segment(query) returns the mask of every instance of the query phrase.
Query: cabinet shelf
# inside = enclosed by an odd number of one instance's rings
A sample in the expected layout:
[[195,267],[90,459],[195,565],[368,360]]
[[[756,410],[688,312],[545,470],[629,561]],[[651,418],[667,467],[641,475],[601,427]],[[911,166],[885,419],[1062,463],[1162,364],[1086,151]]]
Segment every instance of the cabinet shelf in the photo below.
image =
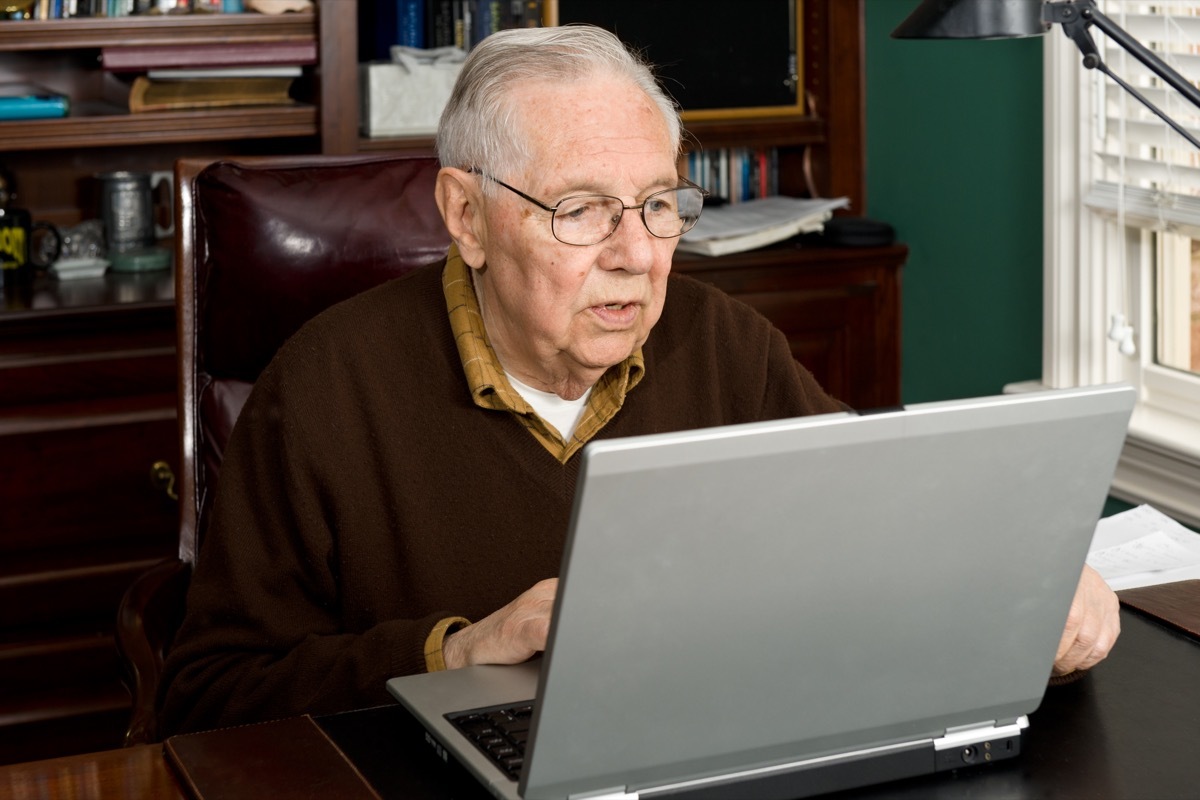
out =
[[317,25],[315,14],[289,14],[273,15],[251,14],[193,14],[177,16],[139,16],[11,22],[0,24],[0,51],[35,51],[95,48],[116,45],[169,44],[174,45],[277,41],[310,41],[316,38]]
[[134,142],[139,144],[213,141],[315,136],[319,133],[317,109],[312,105],[282,106],[266,106],[169,112],[123,113],[114,108],[112,113],[74,116],[58,119],[2,122],[0,126],[0,151],[15,151],[124,146]]
[[826,121],[814,116],[789,116],[758,117],[684,122],[686,130],[685,147],[692,149],[701,148],[707,150],[729,147],[784,147],[818,145],[827,142],[828,126]]

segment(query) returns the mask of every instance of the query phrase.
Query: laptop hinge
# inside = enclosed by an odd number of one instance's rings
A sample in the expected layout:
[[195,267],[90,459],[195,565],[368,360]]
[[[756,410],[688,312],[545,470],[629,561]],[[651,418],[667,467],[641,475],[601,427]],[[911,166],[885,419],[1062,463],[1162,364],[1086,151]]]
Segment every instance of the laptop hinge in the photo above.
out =
[[639,796],[637,793],[629,793],[623,788],[613,788],[611,789],[601,790],[568,795],[568,800],[638,800]]
[[980,724],[960,726],[948,729],[942,737],[934,739],[936,769],[951,769],[978,762],[987,762],[1013,757],[1019,753],[1021,733],[1028,725],[1028,717],[1022,716],[1011,722],[990,721]]

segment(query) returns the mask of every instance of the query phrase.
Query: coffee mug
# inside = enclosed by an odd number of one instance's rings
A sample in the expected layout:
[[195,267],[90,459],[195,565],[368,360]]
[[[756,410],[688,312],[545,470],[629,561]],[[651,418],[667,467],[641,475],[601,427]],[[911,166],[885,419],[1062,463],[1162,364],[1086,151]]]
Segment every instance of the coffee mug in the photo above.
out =
[[172,235],[173,225],[159,226],[155,217],[155,191],[165,182],[169,195],[173,195],[173,174],[169,172],[116,171],[98,174],[100,219],[104,226],[108,253],[112,256],[153,246],[157,238]]
[[[35,267],[45,267],[58,256],[61,243],[57,230],[50,223],[32,221],[30,213],[26,209],[12,208],[0,208],[0,269],[3,273],[3,285],[7,291],[19,285],[32,283]],[[49,253],[49,261],[43,263],[32,256],[32,245],[35,232],[40,234],[38,253]]]

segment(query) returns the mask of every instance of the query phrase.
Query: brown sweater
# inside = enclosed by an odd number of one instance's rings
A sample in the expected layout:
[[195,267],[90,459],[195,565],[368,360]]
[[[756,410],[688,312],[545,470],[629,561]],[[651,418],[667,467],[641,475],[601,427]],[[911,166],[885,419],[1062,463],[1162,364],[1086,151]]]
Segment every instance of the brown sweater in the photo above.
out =
[[[578,453],[562,465],[511,415],[473,405],[445,311],[438,264],[334,306],[292,337],[257,382],[226,450],[216,502],[190,590],[187,617],[166,664],[161,719],[164,734],[257,721],[302,713],[327,713],[387,703],[386,678],[425,670],[423,645],[436,621],[458,614],[477,621],[539,581],[557,575],[579,463]],[[787,417],[841,409],[792,358],[784,337],[756,312],[718,291],[683,277],[672,277],[663,316],[643,348],[647,373],[597,439]]]

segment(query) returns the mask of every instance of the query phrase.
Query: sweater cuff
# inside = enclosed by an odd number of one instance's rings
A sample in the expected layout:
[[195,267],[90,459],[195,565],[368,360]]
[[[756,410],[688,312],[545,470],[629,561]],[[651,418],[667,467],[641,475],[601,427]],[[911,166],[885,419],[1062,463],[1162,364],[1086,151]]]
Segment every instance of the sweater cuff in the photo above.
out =
[[443,647],[446,636],[458,630],[471,624],[469,620],[460,616],[441,619],[432,629],[425,642],[424,653],[427,673],[446,670],[443,651]]
[[1048,686],[1053,687],[1067,685],[1075,682],[1087,675],[1087,670],[1075,670],[1071,672],[1063,675],[1052,675],[1048,682]]

